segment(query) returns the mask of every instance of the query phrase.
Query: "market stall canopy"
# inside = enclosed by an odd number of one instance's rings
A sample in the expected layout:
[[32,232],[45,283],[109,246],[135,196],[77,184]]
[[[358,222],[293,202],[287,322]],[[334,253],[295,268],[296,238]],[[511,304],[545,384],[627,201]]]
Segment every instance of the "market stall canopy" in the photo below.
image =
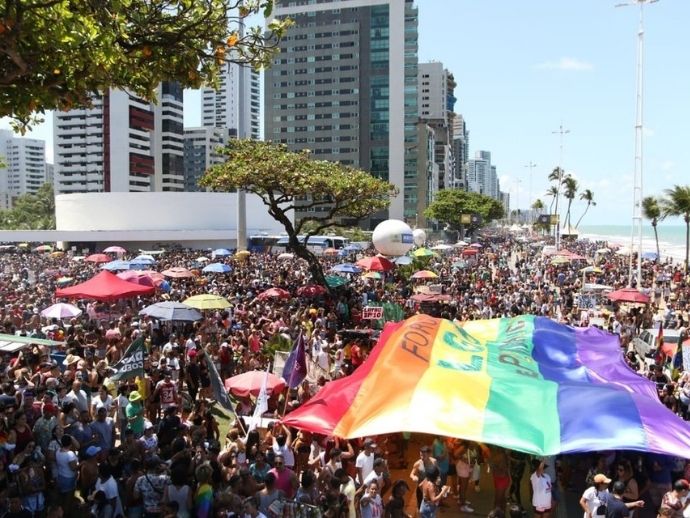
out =
[[417,314],[408,320],[387,326],[368,358],[352,375],[328,383],[311,399],[283,419],[284,425],[323,435],[347,438],[373,436],[405,431],[453,437],[500,446],[540,456],[588,451],[635,450],[690,458],[690,425],[659,402],[655,384],[629,369],[620,352],[618,337],[595,328],[574,328],[559,324],[547,318],[528,315],[513,318],[469,321],[462,324]]
[[0,334],[0,353],[4,352],[7,353],[13,353],[21,350],[31,345],[40,345],[50,347],[56,347],[64,344],[64,342],[29,337],[4,334]]
[[152,295],[155,291],[154,287],[138,285],[121,279],[105,269],[87,281],[73,286],[56,290],[55,297],[62,298],[91,299],[101,301],[110,301],[142,295]]

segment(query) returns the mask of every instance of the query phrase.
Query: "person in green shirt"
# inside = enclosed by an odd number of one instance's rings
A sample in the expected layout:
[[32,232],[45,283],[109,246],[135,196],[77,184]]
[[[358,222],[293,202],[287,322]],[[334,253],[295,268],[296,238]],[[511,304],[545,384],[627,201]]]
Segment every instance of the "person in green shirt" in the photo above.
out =
[[143,399],[138,391],[132,391],[129,396],[129,403],[126,408],[126,415],[128,426],[133,432],[137,439],[143,435],[144,429],[144,420],[143,413],[144,415]]

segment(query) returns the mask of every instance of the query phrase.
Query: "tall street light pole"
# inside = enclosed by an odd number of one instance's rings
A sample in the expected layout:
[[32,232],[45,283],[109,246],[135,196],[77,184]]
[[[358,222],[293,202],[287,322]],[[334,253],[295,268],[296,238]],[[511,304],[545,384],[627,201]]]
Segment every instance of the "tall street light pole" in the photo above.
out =
[[531,224],[533,223],[532,210],[531,206],[533,202],[532,197],[532,174],[533,170],[537,165],[530,160],[528,164],[523,167],[529,168],[529,175],[528,194],[529,198],[528,199],[528,208],[530,216],[529,219],[529,223]]
[[564,136],[570,132],[570,130],[564,128],[562,123],[561,123],[558,130],[552,131],[552,134],[559,134],[560,138],[560,151],[558,171],[559,171],[558,178],[558,191],[556,195],[555,210],[558,217],[558,222],[556,226],[555,242],[556,250],[559,250],[560,246],[560,218],[558,209],[560,194],[563,178],[563,164],[564,142]]
[[641,270],[642,254],[642,209],[643,187],[643,154],[644,134],[643,130],[644,98],[644,5],[655,3],[659,0],[630,0],[629,2],[618,4],[614,7],[639,6],[639,19],[637,43],[636,82],[636,111],[634,165],[633,192],[633,208],[629,267],[628,286],[632,286],[633,272],[633,253],[635,241],[635,236],[637,233],[637,262],[636,283],[638,289],[642,288],[642,274]]

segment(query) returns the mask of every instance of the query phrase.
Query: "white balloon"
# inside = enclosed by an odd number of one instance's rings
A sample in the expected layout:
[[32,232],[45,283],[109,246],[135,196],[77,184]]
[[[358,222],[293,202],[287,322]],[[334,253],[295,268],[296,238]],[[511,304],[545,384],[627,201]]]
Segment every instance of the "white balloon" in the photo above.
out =
[[426,241],[426,232],[422,229],[416,229],[414,230],[413,231],[413,238],[414,244],[418,246],[422,246]]
[[403,221],[394,219],[390,219],[380,223],[374,230],[372,236],[372,241],[377,251],[382,254],[388,256],[401,256],[407,253],[412,247],[414,243],[412,228]]

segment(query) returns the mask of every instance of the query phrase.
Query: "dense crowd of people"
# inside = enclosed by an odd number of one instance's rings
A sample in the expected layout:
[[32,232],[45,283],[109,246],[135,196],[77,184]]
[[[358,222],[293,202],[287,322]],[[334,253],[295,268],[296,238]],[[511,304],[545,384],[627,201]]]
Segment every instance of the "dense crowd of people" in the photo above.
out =
[[[583,241],[568,244],[570,259],[554,261],[555,255],[543,253],[543,241],[488,233],[471,253],[455,247],[385,273],[381,280],[345,273],[343,285],[324,294],[300,296],[297,289],[312,283],[306,263],[266,252],[214,258],[233,267],[230,272],[204,275],[200,251],[168,250],[150,268],[159,272],[175,266],[189,268],[196,276],[166,279],[153,296],[104,302],[76,300],[83,314],[69,319],[46,319],[40,312],[55,302],[56,287],[85,281],[100,271],[100,264],[74,260],[71,255],[12,250],[0,255],[0,321],[3,333],[62,342],[57,348],[37,342],[0,358],[0,515],[8,518],[73,516],[116,517],[377,518],[434,517],[440,509],[473,514],[472,494],[490,479],[494,494],[492,516],[523,516],[524,509],[539,517],[557,516],[566,492],[580,491],[583,516],[690,516],[690,466],[682,459],[627,452],[606,452],[539,459],[517,452],[452,438],[398,434],[354,440],[317,436],[281,426],[280,415],[301,405],[329,380],[350,374],[364,362],[375,341],[380,322],[362,318],[365,306],[386,304],[397,308],[403,318],[418,312],[460,321],[530,314],[546,316],[574,326],[596,325],[619,336],[630,367],[658,383],[660,401],[683,417],[688,417],[690,378],[657,347],[649,356],[637,352],[631,342],[642,330],[662,326],[679,329],[680,341],[687,339],[690,284],[681,267],[672,263],[644,262],[638,288],[652,297],[648,305],[608,307],[597,286],[626,287],[629,258],[603,249],[603,244]],[[301,333],[305,337],[310,375],[296,389],[270,394],[266,423],[247,431],[255,398],[237,396],[236,417],[229,426],[216,401],[206,356],[211,358],[223,380],[246,371],[270,369],[276,350],[286,351]],[[139,314],[148,305],[163,300],[180,301],[202,292],[226,297],[232,307],[204,313],[202,320],[186,322],[161,321]],[[138,337],[146,339],[144,375],[113,383],[111,370]],[[430,283],[409,278],[416,267],[434,270],[439,276]],[[323,256],[324,269],[372,252],[356,252],[345,257]],[[258,295],[273,286],[290,292],[289,298],[266,298]],[[581,269],[588,264],[598,267],[589,274]],[[595,298],[583,303],[588,288]],[[420,303],[413,295],[428,294]]]

